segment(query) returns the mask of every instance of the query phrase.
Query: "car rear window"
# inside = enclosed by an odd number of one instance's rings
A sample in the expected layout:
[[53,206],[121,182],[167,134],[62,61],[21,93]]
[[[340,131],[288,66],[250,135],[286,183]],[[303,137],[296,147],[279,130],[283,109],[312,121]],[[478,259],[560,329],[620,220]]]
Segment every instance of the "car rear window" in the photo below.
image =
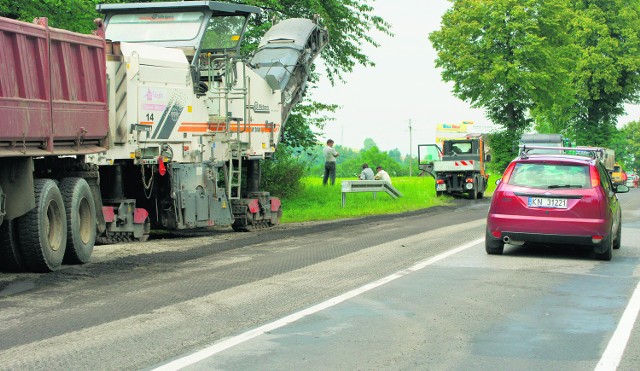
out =
[[586,165],[560,164],[534,163],[517,163],[509,180],[508,184],[527,187],[547,189],[560,188],[590,188],[591,186],[589,167]]

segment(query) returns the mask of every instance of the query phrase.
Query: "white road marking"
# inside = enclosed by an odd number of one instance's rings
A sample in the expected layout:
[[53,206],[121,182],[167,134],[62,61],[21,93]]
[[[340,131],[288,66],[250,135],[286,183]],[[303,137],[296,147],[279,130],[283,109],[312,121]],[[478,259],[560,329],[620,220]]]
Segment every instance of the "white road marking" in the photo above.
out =
[[175,360],[159,367],[155,369],[159,371],[172,370],[178,370],[196,363],[232,347],[243,343],[253,338],[287,325],[305,317],[331,307],[366,292],[429,266],[437,262],[478,244],[484,241],[484,237],[470,242],[415,264],[407,269],[398,272],[330,299],[318,304],[275,321],[244,333],[212,345],[193,354]]
[[636,288],[608,345],[595,369],[597,371],[611,371],[616,370],[620,362],[629,339],[640,309],[640,282]]

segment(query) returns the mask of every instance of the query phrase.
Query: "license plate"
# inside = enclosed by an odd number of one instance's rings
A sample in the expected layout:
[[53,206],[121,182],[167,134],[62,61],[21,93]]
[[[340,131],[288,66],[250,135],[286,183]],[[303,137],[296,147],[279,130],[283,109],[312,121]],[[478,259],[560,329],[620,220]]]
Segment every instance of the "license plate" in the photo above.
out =
[[436,186],[436,190],[439,191],[446,191],[446,184],[437,184]]
[[567,199],[555,198],[528,197],[528,207],[553,208],[567,208]]

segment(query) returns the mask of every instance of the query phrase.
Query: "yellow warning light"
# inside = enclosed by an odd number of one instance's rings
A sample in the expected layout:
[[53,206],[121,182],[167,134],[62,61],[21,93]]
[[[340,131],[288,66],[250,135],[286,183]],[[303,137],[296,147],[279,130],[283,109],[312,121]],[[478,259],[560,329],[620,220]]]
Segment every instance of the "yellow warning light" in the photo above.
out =
[[231,38],[232,41],[238,41],[240,38],[240,36],[238,35],[233,35]]
[[133,152],[130,153],[130,158],[133,159],[135,158],[135,153]]

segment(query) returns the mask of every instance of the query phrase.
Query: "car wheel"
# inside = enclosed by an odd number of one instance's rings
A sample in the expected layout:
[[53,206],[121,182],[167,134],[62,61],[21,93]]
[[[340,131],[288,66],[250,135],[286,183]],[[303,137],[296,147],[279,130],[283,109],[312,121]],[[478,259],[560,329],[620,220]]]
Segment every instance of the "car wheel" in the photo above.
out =
[[621,220],[619,226],[618,224],[618,229],[616,235],[616,236],[613,242],[613,249],[620,249],[621,245]]
[[596,247],[595,255],[598,260],[610,261],[612,259],[613,251],[613,237],[611,233],[604,239],[603,239],[599,247],[605,250],[599,252]]
[[486,232],[485,241],[485,249],[487,254],[495,255],[499,255],[503,254],[504,247],[504,243],[502,240],[494,238],[489,232],[487,228]]

